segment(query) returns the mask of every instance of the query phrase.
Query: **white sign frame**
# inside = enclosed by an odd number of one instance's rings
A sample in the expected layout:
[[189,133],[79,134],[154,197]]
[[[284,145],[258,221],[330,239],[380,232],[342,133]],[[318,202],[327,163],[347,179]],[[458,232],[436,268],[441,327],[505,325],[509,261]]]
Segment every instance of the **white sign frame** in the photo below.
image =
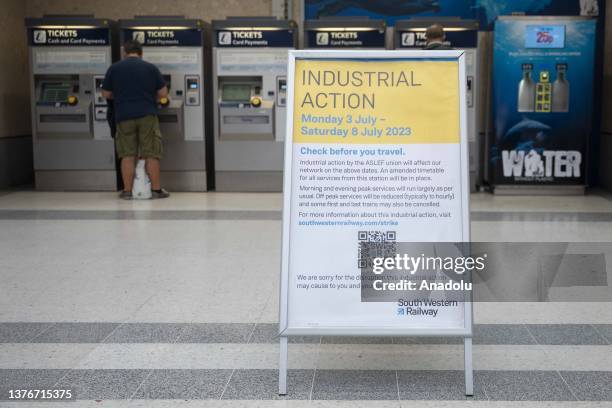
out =
[[387,60],[411,58],[434,60],[439,59],[457,59],[459,66],[459,76],[458,81],[460,96],[460,148],[462,227],[461,235],[463,242],[470,242],[469,169],[467,122],[467,102],[465,54],[462,50],[427,51],[423,50],[386,50],[374,51],[352,50],[290,50],[288,60],[288,82],[287,119],[284,162],[282,236],[280,291],[279,331],[280,347],[279,374],[279,395],[286,395],[287,388],[288,336],[444,336],[464,337],[465,395],[473,395],[473,375],[472,352],[473,318],[472,297],[469,293],[464,304],[464,327],[460,329],[415,329],[403,327],[349,327],[338,328],[322,327],[289,327],[288,305],[289,281],[289,261],[291,248],[290,237],[291,198],[292,184],[294,93],[295,61],[302,58],[313,59],[383,59]]

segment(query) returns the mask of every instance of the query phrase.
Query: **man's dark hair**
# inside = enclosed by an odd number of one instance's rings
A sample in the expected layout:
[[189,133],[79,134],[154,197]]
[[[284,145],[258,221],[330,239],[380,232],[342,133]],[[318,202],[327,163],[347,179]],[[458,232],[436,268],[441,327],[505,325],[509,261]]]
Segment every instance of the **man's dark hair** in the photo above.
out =
[[142,55],[143,51],[141,43],[135,40],[129,40],[124,43],[123,48],[125,53],[128,54],[135,54]]
[[445,36],[444,31],[444,27],[440,24],[436,23],[428,27],[426,31],[426,37],[428,41],[439,40],[444,40]]

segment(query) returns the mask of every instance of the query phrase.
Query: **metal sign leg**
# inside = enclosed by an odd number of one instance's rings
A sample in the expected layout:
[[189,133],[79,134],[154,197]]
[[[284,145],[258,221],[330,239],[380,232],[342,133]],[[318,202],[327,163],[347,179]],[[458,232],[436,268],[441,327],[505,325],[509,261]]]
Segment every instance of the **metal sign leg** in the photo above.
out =
[[280,343],[279,374],[279,395],[287,395],[287,379],[288,357],[288,337],[280,337]]
[[473,377],[473,370],[472,347],[472,338],[467,336],[464,340],[464,355],[465,363],[464,361],[465,379],[465,392],[466,396],[473,396],[474,392]]

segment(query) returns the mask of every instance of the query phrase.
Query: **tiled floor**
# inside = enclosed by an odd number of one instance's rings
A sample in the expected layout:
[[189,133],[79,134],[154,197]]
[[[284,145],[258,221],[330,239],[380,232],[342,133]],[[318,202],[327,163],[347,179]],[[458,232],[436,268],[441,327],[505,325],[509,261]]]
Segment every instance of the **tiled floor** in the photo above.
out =
[[[288,397],[277,396],[278,341],[276,337],[281,194],[174,194],[169,200],[125,202],[108,193],[44,193],[19,190],[0,197],[0,394],[12,387],[69,386],[76,390],[78,401],[48,405],[76,407],[437,407],[473,406],[492,407],[612,407],[612,302],[475,303],[475,396],[467,401],[463,394],[462,345],[457,338],[291,338]],[[471,198],[473,241],[560,242],[586,242],[580,253],[591,251],[607,255],[605,242],[612,242],[612,200],[605,194],[576,197],[497,197],[479,193]],[[0,407],[41,406],[37,404],[0,401]]]

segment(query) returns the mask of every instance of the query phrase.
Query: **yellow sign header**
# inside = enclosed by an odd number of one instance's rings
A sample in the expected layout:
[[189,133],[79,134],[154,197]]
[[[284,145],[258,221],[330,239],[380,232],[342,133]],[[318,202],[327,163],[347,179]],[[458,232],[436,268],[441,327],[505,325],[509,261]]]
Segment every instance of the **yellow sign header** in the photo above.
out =
[[294,143],[400,144],[460,143],[460,114],[459,65],[457,61],[439,60],[362,60],[311,60],[297,59],[295,65],[293,136]]

